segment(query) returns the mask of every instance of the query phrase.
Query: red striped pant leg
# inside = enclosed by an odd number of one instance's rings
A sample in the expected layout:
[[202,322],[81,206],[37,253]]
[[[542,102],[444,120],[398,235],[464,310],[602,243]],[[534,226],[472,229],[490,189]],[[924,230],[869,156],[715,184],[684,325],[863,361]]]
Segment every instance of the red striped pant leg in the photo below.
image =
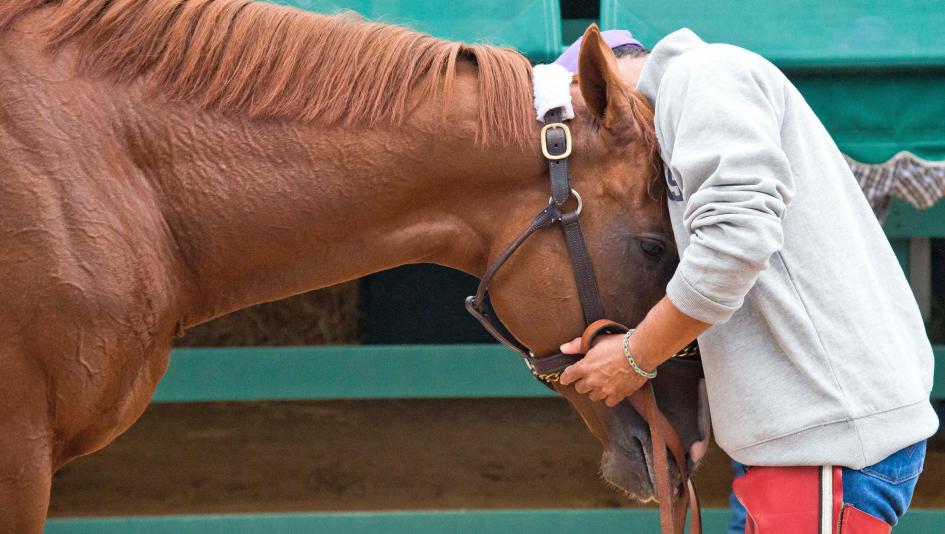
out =
[[836,528],[842,507],[842,468],[828,467],[751,467],[745,476],[736,480],[733,486],[736,495],[747,511],[746,532],[750,534],[837,534]]

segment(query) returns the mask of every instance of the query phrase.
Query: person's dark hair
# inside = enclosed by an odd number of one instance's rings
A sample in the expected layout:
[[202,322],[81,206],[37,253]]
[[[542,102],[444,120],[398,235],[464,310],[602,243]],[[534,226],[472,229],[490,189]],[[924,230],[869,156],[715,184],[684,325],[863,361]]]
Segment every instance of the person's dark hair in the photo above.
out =
[[633,58],[641,57],[649,54],[649,50],[636,46],[627,44],[625,45],[621,45],[613,49],[616,58],[628,57]]

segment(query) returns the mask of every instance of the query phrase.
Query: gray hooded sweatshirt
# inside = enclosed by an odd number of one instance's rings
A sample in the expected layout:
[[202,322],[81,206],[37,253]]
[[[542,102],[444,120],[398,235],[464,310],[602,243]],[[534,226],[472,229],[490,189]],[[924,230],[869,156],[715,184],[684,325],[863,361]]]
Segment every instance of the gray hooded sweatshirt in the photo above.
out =
[[714,325],[699,337],[716,440],[732,458],[749,465],[840,465],[859,470],[933,434],[939,423],[929,401],[933,372],[933,355],[915,299],[892,250],[837,146],[801,95],[779,70],[757,54],[730,45],[705,43],[687,28],[664,37],[654,48],[641,73],[638,88],[654,105],[656,130],[666,168],[669,210],[681,261],[667,288],[668,297],[684,314]]

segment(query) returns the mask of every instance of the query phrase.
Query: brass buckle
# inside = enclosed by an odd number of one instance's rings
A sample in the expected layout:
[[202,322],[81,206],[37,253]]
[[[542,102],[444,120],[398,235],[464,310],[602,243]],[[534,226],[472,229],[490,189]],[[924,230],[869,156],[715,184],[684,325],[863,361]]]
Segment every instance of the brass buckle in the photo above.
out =
[[[552,123],[544,125],[541,131],[541,146],[544,157],[549,160],[559,160],[564,159],[570,156],[572,149],[572,139],[569,127],[563,123]],[[565,134],[565,151],[560,155],[553,155],[548,151],[547,140],[547,131],[551,129],[556,129],[558,128],[563,129]]]

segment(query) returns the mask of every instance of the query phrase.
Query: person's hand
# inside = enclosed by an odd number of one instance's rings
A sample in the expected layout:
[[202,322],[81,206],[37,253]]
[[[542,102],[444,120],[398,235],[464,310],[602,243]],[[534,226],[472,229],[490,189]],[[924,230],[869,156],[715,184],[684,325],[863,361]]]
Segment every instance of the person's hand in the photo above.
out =
[[[632,370],[623,352],[623,335],[600,336],[598,341],[585,357],[565,370],[560,377],[560,383],[565,386],[573,384],[578,393],[589,395],[590,399],[597,401],[603,400],[608,407],[614,407],[645,384],[647,379]],[[576,354],[580,352],[581,338],[577,338],[561,346],[561,352],[569,354]]]

